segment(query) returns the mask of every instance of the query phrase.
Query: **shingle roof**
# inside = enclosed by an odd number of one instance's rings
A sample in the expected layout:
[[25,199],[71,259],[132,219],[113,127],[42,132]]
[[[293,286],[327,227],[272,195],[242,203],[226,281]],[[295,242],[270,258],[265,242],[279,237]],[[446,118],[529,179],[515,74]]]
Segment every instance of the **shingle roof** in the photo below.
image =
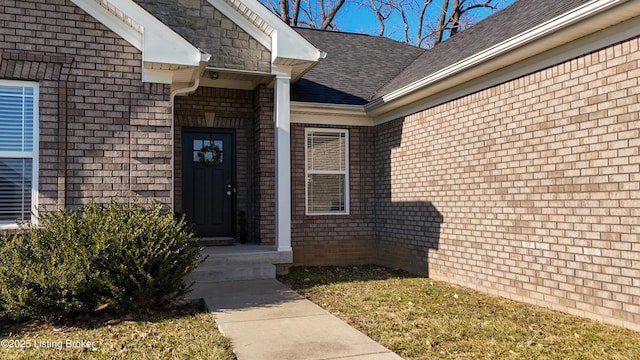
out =
[[519,0],[506,8],[439,44],[419,57],[392,80],[375,92],[375,98],[399,89],[443,69],[448,66],[489,48],[571,10],[590,1],[588,0]]
[[421,49],[383,37],[358,34],[315,30],[302,28],[295,28],[302,36],[319,49],[327,53],[326,58],[317,63],[313,68],[294,84],[291,92],[293,101],[362,105],[367,103],[374,92],[398,74],[426,50]]

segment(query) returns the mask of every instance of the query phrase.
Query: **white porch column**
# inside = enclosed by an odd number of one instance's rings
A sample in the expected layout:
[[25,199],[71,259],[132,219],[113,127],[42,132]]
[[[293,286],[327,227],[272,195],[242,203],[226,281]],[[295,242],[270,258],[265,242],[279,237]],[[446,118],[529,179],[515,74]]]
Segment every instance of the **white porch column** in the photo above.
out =
[[291,242],[291,170],[290,147],[290,89],[291,69],[273,65],[273,71],[276,75],[274,83],[274,111],[275,133],[276,197],[275,201],[276,211],[275,219],[276,223],[276,234],[275,238],[277,251],[292,251]]

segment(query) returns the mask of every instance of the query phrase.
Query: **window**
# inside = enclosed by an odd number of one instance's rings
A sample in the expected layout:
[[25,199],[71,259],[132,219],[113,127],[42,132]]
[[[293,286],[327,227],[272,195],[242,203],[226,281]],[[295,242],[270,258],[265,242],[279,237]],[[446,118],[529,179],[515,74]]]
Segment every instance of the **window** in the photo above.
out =
[[308,129],[305,132],[306,187],[306,214],[314,215],[349,214],[348,170],[348,130],[330,129]]
[[34,221],[37,206],[38,142],[38,92],[39,88],[37,83],[17,81],[0,81],[0,225],[12,225],[19,221]]

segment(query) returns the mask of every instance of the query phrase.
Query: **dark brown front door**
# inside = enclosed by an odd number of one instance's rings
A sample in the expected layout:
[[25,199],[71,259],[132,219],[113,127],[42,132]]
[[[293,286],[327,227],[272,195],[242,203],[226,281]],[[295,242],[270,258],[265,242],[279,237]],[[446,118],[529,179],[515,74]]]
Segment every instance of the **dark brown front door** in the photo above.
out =
[[183,152],[182,173],[183,209],[186,215],[186,219],[193,225],[197,236],[204,237],[231,237],[233,233],[235,185],[234,180],[234,136],[233,132],[228,132],[185,130],[182,139]]

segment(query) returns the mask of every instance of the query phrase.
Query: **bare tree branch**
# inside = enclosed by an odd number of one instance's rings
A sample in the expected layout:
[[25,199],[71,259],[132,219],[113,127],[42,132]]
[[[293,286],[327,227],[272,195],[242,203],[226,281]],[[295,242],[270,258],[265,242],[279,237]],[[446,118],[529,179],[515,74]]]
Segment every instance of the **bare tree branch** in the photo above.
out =
[[431,4],[432,0],[424,0],[421,8],[417,27],[416,46],[420,47],[422,43],[425,38],[422,37],[423,28],[424,24],[424,18],[426,11],[427,7]]
[[280,13],[278,8],[271,2],[269,1],[267,4],[271,12],[275,14],[279,17],[280,17]]
[[313,16],[311,0],[307,0],[307,5],[305,9],[301,9],[307,14],[308,20],[308,21],[304,23],[311,28],[317,28],[317,26],[314,21],[314,16]]
[[312,29],[316,29],[316,27],[314,23],[306,21],[300,20],[299,23],[300,24],[308,27]]
[[[379,36],[390,36],[402,26],[402,40],[406,43],[411,43],[409,33],[415,31],[415,46],[422,47],[430,47],[443,41],[479,20],[472,15],[475,9],[486,8],[494,10],[501,6],[499,0],[258,0],[284,21],[293,26],[300,26],[325,30],[334,30],[339,28],[335,22],[338,15],[347,1],[371,9],[376,20],[379,27],[377,31]],[[434,14],[435,18],[429,18],[430,8],[439,5],[439,12]]]
[[458,33],[459,26],[460,22],[460,18],[462,14],[462,6],[459,0],[453,0],[454,2],[453,3],[451,19],[451,27],[449,33],[451,37],[457,33]]
[[405,44],[409,44],[409,22],[407,18],[406,14],[403,8],[401,7],[400,7],[396,9],[400,12],[400,13],[403,20],[404,30],[404,42]]
[[380,26],[380,29],[378,34],[379,36],[383,36],[384,35],[385,27],[385,21],[388,17],[389,16],[385,17],[382,12],[382,7],[385,5],[381,3],[379,7],[375,4],[375,0],[370,0],[370,5],[375,14],[377,19]]
[[315,1],[319,1],[320,4],[321,18],[324,19],[326,18],[325,9],[325,4],[324,0],[317,0]]
[[464,12],[467,12],[473,9],[480,8],[489,8],[493,10],[497,10],[497,8],[496,6],[491,4],[491,1],[487,1],[486,3],[479,4],[475,4],[468,7],[464,9]]
[[298,19],[300,11],[301,0],[294,0],[293,3],[293,8],[292,25],[294,26],[298,26]]
[[290,25],[289,8],[289,0],[279,0],[280,12],[280,18],[285,22]]
[[[321,26],[320,29],[326,29],[333,26],[332,23],[338,11],[344,4],[346,0],[339,0],[334,6],[333,8],[328,15],[324,16],[323,17],[323,21]],[[324,9],[323,12],[324,14]]]
[[443,3],[441,10],[436,32],[435,37],[434,43],[438,43],[442,42],[444,31],[449,20],[445,21],[445,20],[447,16],[449,0],[444,0]]

